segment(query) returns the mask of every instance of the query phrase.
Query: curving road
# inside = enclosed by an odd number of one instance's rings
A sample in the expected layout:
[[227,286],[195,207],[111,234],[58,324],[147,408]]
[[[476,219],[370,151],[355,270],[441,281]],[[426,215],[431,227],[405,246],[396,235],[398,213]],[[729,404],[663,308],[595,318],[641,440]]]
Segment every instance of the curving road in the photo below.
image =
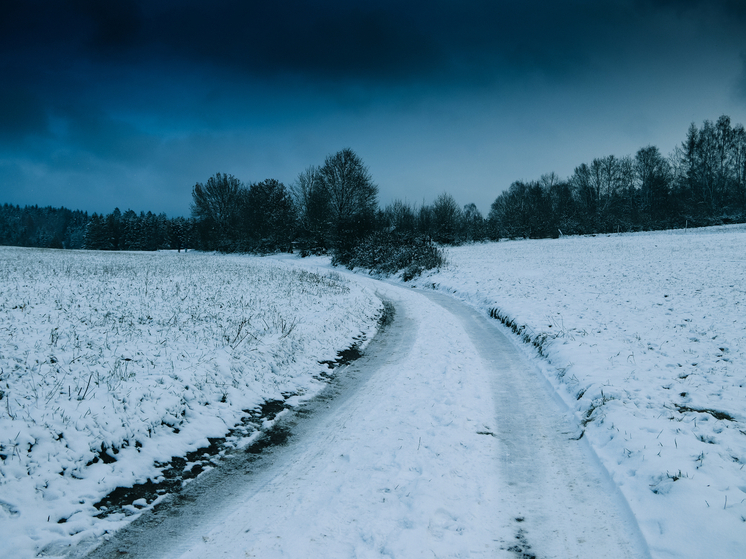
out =
[[500,325],[454,299],[354,276],[353,281],[364,281],[395,306],[395,319],[368,346],[363,357],[338,373],[337,381],[313,403],[284,417],[287,443],[257,457],[246,452],[200,478],[179,496],[143,516],[93,552],[90,557],[196,558],[355,557],[383,557],[628,558],[650,557],[644,541],[626,503],[584,440],[572,440],[578,426],[542,375],[507,338]]

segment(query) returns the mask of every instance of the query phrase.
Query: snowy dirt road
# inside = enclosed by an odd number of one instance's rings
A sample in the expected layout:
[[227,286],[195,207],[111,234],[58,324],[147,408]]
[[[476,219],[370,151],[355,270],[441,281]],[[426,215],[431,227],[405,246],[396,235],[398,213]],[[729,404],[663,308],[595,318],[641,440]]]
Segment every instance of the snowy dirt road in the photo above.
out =
[[634,519],[620,493],[585,442],[566,408],[541,374],[501,331],[501,327],[462,303],[444,295],[399,287],[355,276],[395,305],[395,319],[369,345],[363,357],[338,373],[339,381],[309,406],[288,413],[283,424],[288,441],[259,456],[238,457],[194,482],[177,498],[147,513],[92,553],[90,557],[196,558],[209,557],[380,557],[633,558],[650,556]]

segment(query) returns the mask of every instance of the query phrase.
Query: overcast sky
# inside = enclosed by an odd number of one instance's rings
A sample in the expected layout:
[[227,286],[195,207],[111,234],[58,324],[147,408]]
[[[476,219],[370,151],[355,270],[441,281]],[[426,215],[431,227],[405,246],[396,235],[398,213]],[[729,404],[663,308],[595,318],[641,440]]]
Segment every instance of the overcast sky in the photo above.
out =
[[653,143],[666,155],[683,140],[689,124],[729,114],[733,123],[746,123],[746,2],[739,0],[574,0],[397,1],[171,0],[0,0],[0,203],[53,205],[106,213],[118,208],[188,216],[192,186],[218,172],[229,173],[248,183],[274,177],[289,186],[303,169],[348,146],[363,158],[379,187],[382,206],[399,197],[418,204],[450,191],[459,204],[474,203],[486,214],[495,197],[517,179],[532,180],[551,170],[566,178],[578,164],[606,155],[633,155],[640,148]]

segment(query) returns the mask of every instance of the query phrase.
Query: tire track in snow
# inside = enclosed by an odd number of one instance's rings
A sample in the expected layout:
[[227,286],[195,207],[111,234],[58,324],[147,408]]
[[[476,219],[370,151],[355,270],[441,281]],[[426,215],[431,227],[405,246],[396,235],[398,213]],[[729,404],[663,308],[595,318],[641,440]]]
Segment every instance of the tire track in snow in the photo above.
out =
[[584,557],[626,558],[649,557],[649,552],[627,503],[585,440],[578,439],[579,427],[565,405],[539,370],[524,357],[496,323],[454,298],[442,294],[426,292],[427,296],[457,316],[492,375],[500,453],[497,470],[501,481],[502,521],[505,526],[513,522],[516,535],[511,550],[519,557],[559,558]]

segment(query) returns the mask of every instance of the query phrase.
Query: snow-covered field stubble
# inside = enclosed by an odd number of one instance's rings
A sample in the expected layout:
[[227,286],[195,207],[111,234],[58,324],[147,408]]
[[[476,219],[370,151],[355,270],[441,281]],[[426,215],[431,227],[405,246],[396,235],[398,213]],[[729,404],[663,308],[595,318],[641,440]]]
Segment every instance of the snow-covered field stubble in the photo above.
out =
[[[0,557],[30,557],[41,551],[52,554],[87,537],[99,535],[125,523],[124,513],[97,520],[96,503],[114,488],[161,477],[157,464],[207,445],[209,437],[222,437],[248,410],[292,392],[297,400],[314,395],[323,385],[317,376],[326,369],[318,361],[334,359],[337,352],[374,335],[382,303],[373,293],[332,273],[313,273],[261,258],[192,253],[113,253],[27,249],[0,247],[0,540]],[[134,514],[147,503],[142,500],[126,512]]]
[[576,414],[580,426],[627,499],[655,557],[742,557],[746,544],[746,250],[746,226],[533,241],[512,241],[450,248],[448,268],[418,278],[416,285],[446,291],[509,323],[534,354],[541,353],[546,373]]

